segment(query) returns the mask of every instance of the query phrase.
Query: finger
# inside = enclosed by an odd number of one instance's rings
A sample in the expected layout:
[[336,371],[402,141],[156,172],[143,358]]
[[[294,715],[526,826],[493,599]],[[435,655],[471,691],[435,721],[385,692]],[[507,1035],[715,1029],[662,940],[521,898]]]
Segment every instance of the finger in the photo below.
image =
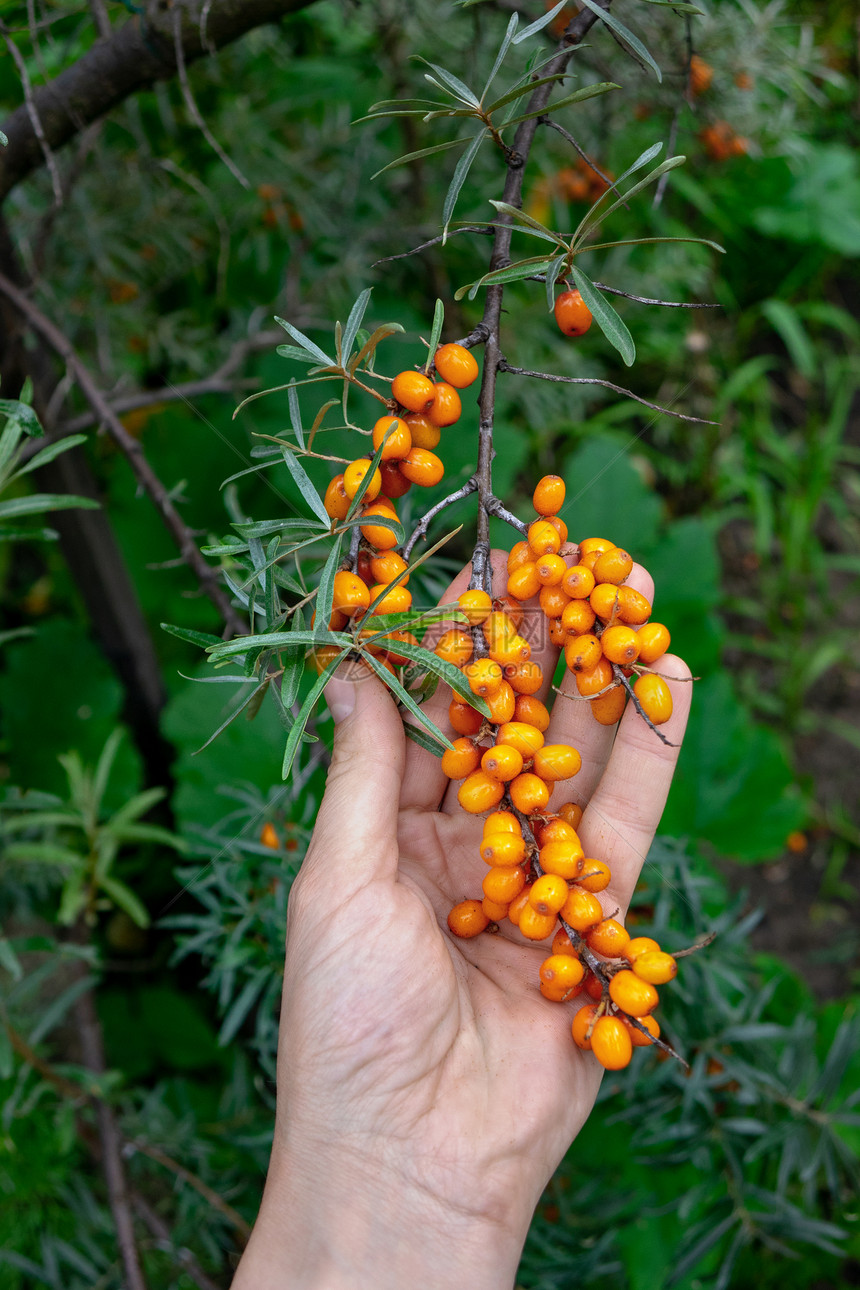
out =
[[[579,695],[574,674],[566,669],[552,711],[551,723],[546,735],[546,742],[571,744],[582,756],[582,767],[576,778],[556,788],[553,799],[557,802],[573,801],[584,806],[595,790],[603,774],[616,738],[617,726],[602,726],[591,713],[590,704]],[[653,603],[654,587],[653,580],[642,566],[635,564],[626,584],[638,591]]]
[[385,687],[360,664],[338,671],[325,689],[326,701],[336,722],[332,760],[311,844],[302,871],[304,884],[336,890],[341,894],[378,879],[395,879],[398,859],[397,824],[404,760],[404,735],[399,711]]
[[665,655],[652,669],[664,675],[673,698],[673,716],[658,729],[674,746],[665,745],[629,702],[619,726],[617,736],[603,776],[584,814],[579,832],[587,855],[606,861],[612,872],[611,893],[626,909],[660,821],[677,761],[690,707],[692,686],[689,682],[690,673],[685,663],[675,656]]

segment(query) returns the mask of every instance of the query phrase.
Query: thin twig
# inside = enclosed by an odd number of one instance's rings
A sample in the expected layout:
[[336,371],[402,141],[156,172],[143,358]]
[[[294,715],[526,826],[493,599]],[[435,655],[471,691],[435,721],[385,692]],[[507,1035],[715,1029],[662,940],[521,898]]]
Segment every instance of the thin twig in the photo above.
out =
[[447,496],[433,506],[421,517],[407,542],[402,549],[403,558],[408,561],[412,551],[419,538],[425,537],[429,525],[433,518],[443,510],[477,490],[478,484],[476,477],[472,476],[464,485]]
[[487,236],[491,236],[493,232],[492,226],[486,225],[463,225],[449,229],[446,235],[439,235],[406,252],[400,253],[379,259],[372,264],[372,268],[394,261],[407,258],[449,239],[455,234],[470,232]]
[[657,727],[645,711],[633,687],[621,668],[617,664],[613,664],[613,671],[618,681],[624,686],[638,713],[655,735],[667,746],[671,748],[676,748],[680,746],[667,739]]
[[6,24],[0,21],[0,28],[17,69],[22,85],[27,113],[51,177],[55,205],[60,206],[63,201],[63,189],[55,157],[48,143],[35,102],[31,83],[25,60],[10,34]]
[[497,497],[493,497],[488,500],[486,505],[489,514],[505,522],[511,526],[524,537],[528,534],[528,526],[505,507]]
[[251,1228],[247,1221],[212,1188],[200,1178],[160,1149],[145,1142],[135,1139],[126,1139],[123,1144],[123,1155],[127,1158],[136,1151],[152,1160],[172,1173],[193,1188],[230,1222],[243,1244],[250,1238]]
[[653,298],[642,297],[596,281],[592,284],[599,289],[608,293],[624,297],[638,303],[665,307],[695,309],[712,309],[723,308],[719,303],[691,302],[676,302]]
[[165,1222],[149,1202],[138,1192],[133,1189],[130,1193],[132,1204],[144,1226],[148,1229],[158,1248],[172,1258],[182,1267],[186,1274],[197,1286],[199,1290],[221,1290],[223,1289],[206,1274],[193,1254],[187,1247],[177,1247]]
[[[597,166],[575,139],[565,128],[548,116],[541,116],[538,122],[542,125],[548,126],[557,131],[573,148],[594,173],[606,184],[608,189],[618,191],[616,183]],[[625,209],[630,209],[625,202]]]
[[499,369],[512,374],[561,383],[584,385],[598,385],[630,398],[642,405],[662,414],[668,415],[680,420],[699,424],[716,425],[720,423],[687,414],[683,414],[645,399],[628,390],[604,379],[588,377],[576,378],[534,371],[513,366],[503,359]]
[[238,182],[248,191],[251,187],[250,182],[213,135],[201,114],[193,95],[188,78],[182,38],[182,10],[178,5],[174,11],[174,41],[177,73],[182,95],[190,116],[216,154]]
[[244,631],[244,623],[221,584],[218,571],[207,563],[199,550],[192,531],[181,517],[166,488],[148,462],[141,444],[128,433],[80,358],[70,340],[5,275],[0,274],[0,290],[46,341],[74,374],[78,385],[99,420],[103,421],[111,437],[126,457],[139,483],[158,509],[165,525],[187,564],[199,581],[201,588],[218,610],[230,635],[238,635]]

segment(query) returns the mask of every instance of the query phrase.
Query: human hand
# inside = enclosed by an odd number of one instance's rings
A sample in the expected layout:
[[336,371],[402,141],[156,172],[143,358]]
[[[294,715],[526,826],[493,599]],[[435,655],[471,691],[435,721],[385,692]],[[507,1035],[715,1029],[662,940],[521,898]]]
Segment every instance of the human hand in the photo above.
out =
[[[513,1284],[520,1253],[539,1194],[593,1107],[603,1068],[573,1044],[569,1024],[578,1007],[547,1001],[537,990],[537,973],[549,945],[525,941],[510,924],[466,942],[450,935],[445,920],[453,903],[479,893],[486,868],[478,853],[483,820],[464,813],[436,758],[405,738],[399,713],[385,688],[369,675],[356,684],[337,677],[326,692],[337,726],[332,766],[311,845],[290,897],[278,1069],[278,1107],[272,1159],[260,1216],[234,1282],[235,1290],[353,1287],[494,1290]],[[606,913],[625,912],[662,812],[679,750],[664,745],[629,706],[618,728],[600,726],[581,703],[557,696],[547,741],[573,744],[582,754],[582,769],[573,780],[555,786],[553,804],[573,799],[585,807],[579,833],[587,854],[608,861],[613,881],[600,898]],[[523,628],[549,687],[558,651],[546,641],[544,615],[536,614]],[[670,681],[675,714],[661,730],[677,745],[682,737],[692,687]],[[425,710],[446,731],[449,693],[442,685]],[[666,655],[655,668],[669,677],[689,675],[680,659]],[[628,582],[652,600],[652,579],[637,565]],[[467,588],[468,570],[451,586],[446,603]],[[575,693],[568,673],[562,691]],[[493,560],[499,580],[504,556]]]

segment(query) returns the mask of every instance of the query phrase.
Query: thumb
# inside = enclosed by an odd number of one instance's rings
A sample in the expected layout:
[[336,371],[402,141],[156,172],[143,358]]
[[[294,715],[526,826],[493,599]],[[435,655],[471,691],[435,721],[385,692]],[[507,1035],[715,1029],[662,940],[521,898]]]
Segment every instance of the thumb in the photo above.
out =
[[402,777],[405,761],[405,737],[400,714],[387,688],[363,667],[341,668],[337,671],[325,690],[326,701],[336,723],[332,759],[312,841],[304,867],[319,871],[316,876],[328,882],[351,887],[395,875],[398,861],[397,830]]

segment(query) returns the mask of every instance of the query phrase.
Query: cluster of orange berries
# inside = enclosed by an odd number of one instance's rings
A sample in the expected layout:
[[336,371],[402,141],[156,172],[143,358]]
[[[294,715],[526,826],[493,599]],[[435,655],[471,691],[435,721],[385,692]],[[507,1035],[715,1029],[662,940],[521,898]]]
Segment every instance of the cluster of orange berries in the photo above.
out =
[[[381,597],[373,612],[379,615],[407,611],[413,599],[404,579],[384,595],[385,588],[404,573],[408,565],[393,549],[398,544],[394,530],[373,521],[380,517],[398,520],[394,502],[413,486],[432,487],[440,482],[445,471],[442,461],[433,451],[439,444],[442,429],[455,423],[462,413],[458,391],[471,385],[478,376],[478,364],[472,352],[457,344],[445,344],[436,351],[433,364],[441,380],[435,382],[422,371],[403,370],[392,381],[390,412],[377,420],[372,431],[373,449],[383,448],[380,462],[363,493],[361,534],[366,543],[360,549],[355,573],[344,570],[335,575],[332,617],[329,626],[340,630],[353,615],[363,613],[377,596]],[[329,482],[324,501],[326,512],[334,520],[345,520],[351,503],[369,473],[372,461],[367,455],[352,462]]]
[[744,137],[737,134],[729,123],[723,120],[718,120],[702,129],[699,136],[707,154],[714,161],[725,161],[734,156],[746,155],[749,149],[749,141]]

